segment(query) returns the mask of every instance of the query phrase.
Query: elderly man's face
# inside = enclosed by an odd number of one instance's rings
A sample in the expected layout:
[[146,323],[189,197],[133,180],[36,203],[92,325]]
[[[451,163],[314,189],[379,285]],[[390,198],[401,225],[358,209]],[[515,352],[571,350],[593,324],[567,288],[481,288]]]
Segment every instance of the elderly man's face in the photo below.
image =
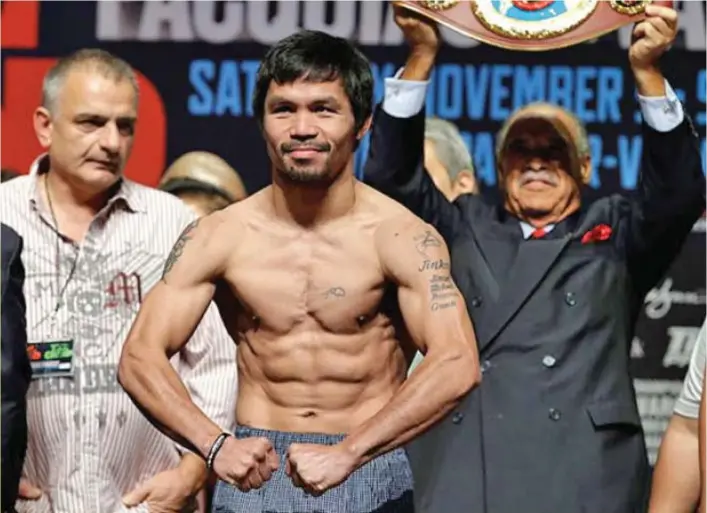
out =
[[[522,219],[539,220],[546,222],[556,222],[578,208],[580,189],[584,181],[588,180],[591,165],[588,157],[580,162],[575,162],[572,157],[578,142],[579,128],[571,117],[561,109],[546,106],[536,108],[543,118],[529,118],[518,122],[510,128],[500,162],[500,180],[506,199],[506,208]],[[549,118],[563,127],[566,137],[559,133],[547,119]]]

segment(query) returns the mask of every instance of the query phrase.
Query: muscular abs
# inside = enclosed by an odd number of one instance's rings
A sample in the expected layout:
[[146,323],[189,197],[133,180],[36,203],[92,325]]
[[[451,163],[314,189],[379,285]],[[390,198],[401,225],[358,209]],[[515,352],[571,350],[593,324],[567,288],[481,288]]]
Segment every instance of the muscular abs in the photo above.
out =
[[376,221],[365,216],[355,216],[313,233],[259,220],[255,217],[248,229],[247,241],[237,253],[225,274],[227,285],[217,296],[219,307],[232,335],[238,342],[239,391],[237,417],[238,423],[254,427],[299,432],[343,433],[368,419],[387,403],[403,380],[413,352],[412,347],[398,342],[404,335],[396,318],[397,305],[394,292],[388,289],[378,264],[373,239]]

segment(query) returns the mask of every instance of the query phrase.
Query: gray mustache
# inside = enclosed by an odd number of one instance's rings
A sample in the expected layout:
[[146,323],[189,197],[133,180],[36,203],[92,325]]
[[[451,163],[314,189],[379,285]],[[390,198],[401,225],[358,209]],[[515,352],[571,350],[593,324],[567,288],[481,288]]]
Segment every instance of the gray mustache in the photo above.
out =
[[544,170],[528,170],[524,171],[520,178],[521,185],[525,185],[533,181],[541,181],[547,183],[551,185],[557,185],[557,178],[555,174]]

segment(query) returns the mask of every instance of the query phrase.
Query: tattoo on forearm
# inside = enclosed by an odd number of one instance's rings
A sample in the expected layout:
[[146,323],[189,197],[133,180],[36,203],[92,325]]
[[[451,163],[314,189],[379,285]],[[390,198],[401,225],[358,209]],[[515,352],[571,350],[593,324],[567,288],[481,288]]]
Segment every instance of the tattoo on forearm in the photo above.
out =
[[428,258],[427,252],[428,248],[436,248],[441,247],[442,243],[440,239],[436,236],[428,229],[425,233],[417,236],[413,239],[416,244],[416,248],[419,253],[427,258]]
[[451,277],[442,275],[434,275],[429,279],[430,285],[431,302],[430,309],[432,311],[437,311],[457,306],[458,293],[456,288],[452,281]]
[[346,292],[344,288],[340,287],[333,287],[329,289],[328,289],[325,294],[325,299],[337,298],[341,298],[346,296]]
[[182,255],[187,242],[191,240],[193,231],[199,223],[199,219],[196,219],[189,224],[183,231],[174,245],[169,255],[166,260],[163,272],[162,279],[164,280],[166,276],[171,270]]

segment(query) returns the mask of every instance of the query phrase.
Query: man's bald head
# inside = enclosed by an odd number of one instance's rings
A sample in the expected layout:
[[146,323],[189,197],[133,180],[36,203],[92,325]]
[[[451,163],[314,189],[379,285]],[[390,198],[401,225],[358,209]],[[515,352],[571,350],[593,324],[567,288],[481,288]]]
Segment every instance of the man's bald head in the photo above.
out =
[[247,197],[246,189],[239,175],[225,160],[214,154],[206,152],[197,151],[184,154],[171,164],[165,173],[159,185],[160,189],[180,197],[187,204],[200,214],[208,213],[218,210]]

